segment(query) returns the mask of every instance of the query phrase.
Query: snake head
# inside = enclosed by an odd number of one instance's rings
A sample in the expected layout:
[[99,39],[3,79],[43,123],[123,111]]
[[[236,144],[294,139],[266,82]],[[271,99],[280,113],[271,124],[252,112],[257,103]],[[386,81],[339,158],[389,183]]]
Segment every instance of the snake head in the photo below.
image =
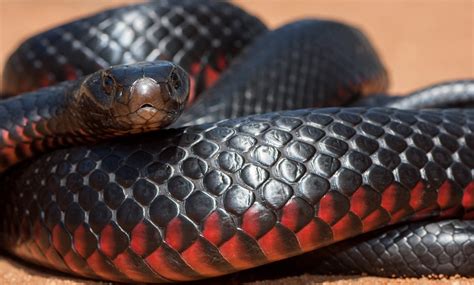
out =
[[164,61],[145,62],[128,65],[114,66],[97,72],[89,76],[82,84],[79,101],[79,105],[82,110],[84,122],[89,122],[88,127],[98,128],[115,134],[136,133],[163,128],[175,121],[184,109],[189,93],[189,78],[186,72],[180,67],[170,62]]

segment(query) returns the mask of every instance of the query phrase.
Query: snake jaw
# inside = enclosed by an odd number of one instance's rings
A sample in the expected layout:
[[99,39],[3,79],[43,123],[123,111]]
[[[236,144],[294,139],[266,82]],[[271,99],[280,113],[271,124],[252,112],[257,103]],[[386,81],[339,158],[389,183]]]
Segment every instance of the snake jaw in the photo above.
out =
[[171,90],[168,87],[166,83],[160,83],[151,78],[146,77],[136,80],[131,88],[128,106],[130,113],[126,116],[129,121],[142,127],[146,127],[158,122],[162,125],[167,125],[170,121],[167,115],[168,112],[176,108],[176,104],[174,104],[174,97]]
[[136,112],[138,115],[139,116],[143,118],[148,120],[153,118],[158,111],[159,110],[147,102],[146,104],[142,105]]
[[159,111],[158,109],[150,105],[151,106],[147,106],[150,104],[145,104],[145,105],[139,108],[136,112],[137,116],[141,118],[146,121],[150,121],[151,120],[156,116]]

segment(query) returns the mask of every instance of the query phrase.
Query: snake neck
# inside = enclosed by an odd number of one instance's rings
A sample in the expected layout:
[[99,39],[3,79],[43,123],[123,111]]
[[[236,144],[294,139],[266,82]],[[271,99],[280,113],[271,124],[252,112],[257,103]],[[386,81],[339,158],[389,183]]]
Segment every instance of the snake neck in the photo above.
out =
[[0,173],[4,171],[11,166],[44,151],[60,146],[76,144],[80,140],[85,140],[84,136],[78,136],[78,134],[84,133],[83,126],[79,123],[78,114],[72,112],[77,109],[77,92],[80,82],[72,81],[74,82],[66,82],[53,87],[40,89],[34,92],[26,93],[20,95],[12,98],[0,101]]

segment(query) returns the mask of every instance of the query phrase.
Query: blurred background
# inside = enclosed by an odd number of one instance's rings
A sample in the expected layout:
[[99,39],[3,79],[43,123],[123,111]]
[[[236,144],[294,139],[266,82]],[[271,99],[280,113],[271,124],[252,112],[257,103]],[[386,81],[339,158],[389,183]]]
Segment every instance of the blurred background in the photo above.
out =
[[[265,0],[237,0],[233,2],[259,17],[272,29],[292,20],[307,17],[316,17],[340,20],[361,28],[369,37],[377,49],[389,72],[391,81],[390,91],[394,93],[403,93],[426,85],[444,80],[474,77],[474,0]],[[59,24],[108,8],[138,1],[129,0],[0,0],[0,62],[1,70],[10,53],[26,38]]]

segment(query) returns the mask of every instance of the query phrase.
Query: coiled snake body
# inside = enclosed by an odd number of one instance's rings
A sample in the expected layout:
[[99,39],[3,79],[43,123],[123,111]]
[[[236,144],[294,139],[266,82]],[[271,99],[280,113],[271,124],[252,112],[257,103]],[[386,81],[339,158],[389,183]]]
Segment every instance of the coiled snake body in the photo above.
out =
[[[33,161],[10,168],[2,177],[2,242],[6,249],[27,260],[85,277],[119,281],[157,282],[186,281],[225,274],[283,259],[321,248],[302,257],[306,262],[298,262],[294,270],[366,272],[383,275],[460,274],[474,276],[474,181],[474,111],[470,109],[405,110],[371,106],[300,109],[355,104],[358,96],[384,92],[387,85],[387,74],[369,42],[358,30],[337,22],[309,20],[296,22],[257,37],[215,82],[220,67],[224,68],[237,50],[266,29],[259,21],[227,3],[184,1],[179,3],[163,2],[137,5],[110,11],[67,25],[30,39],[12,57],[7,65],[8,93],[14,94],[15,81],[33,82],[44,76],[31,61],[22,61],[22,52],[41,44],[63,43],[60,52],[67,53],[76,49],[91,61],[118,64],[114,59],[134,60],[131,55],[140,54],[147,60],[168,59],[181,64],[192,76],[192,104],[170,129],[59,150],[41,156]],[[460,94],[463,104],[473,102],[473,81],[463,81],[418,92],[409,97],[417,102],[431,92]],[[141,42],[124,52],[118,43],[106,46],[95,38],[107,30],[111,31],[110,41]],[[66,59],[60,60],[54,51],[49,52],[58,62],[48,65],[53,69],[74,71]],[[215,40],[212,27],[225,23],[220,29],[224,39]],[[69,40],[88,37],[81,49]],[[33,75],[15,80],[15,69]],[[402,105],[406,98],[388,99],[380,100]],[[90,51],[92,46],[103,47],[96,58]],[[208,38],[210,45],[218,56],[203,49]],[[151,39],[155,46],[146,52],[145,40]],[[119,31],[131,31],[128,36],[113,37]],[[225,40],[239,35],[243,37],[232,44]],[[141,28],[147,28],[144,37],[134,35]],[[374,231],[373,236],[350,238]],[[441,107],[445,100],[429,107]],[[204,87],[209,88],[195,99]],[[178,97],[182,104],[183,90]],[[55,76],[45,76],[52,82]]]

